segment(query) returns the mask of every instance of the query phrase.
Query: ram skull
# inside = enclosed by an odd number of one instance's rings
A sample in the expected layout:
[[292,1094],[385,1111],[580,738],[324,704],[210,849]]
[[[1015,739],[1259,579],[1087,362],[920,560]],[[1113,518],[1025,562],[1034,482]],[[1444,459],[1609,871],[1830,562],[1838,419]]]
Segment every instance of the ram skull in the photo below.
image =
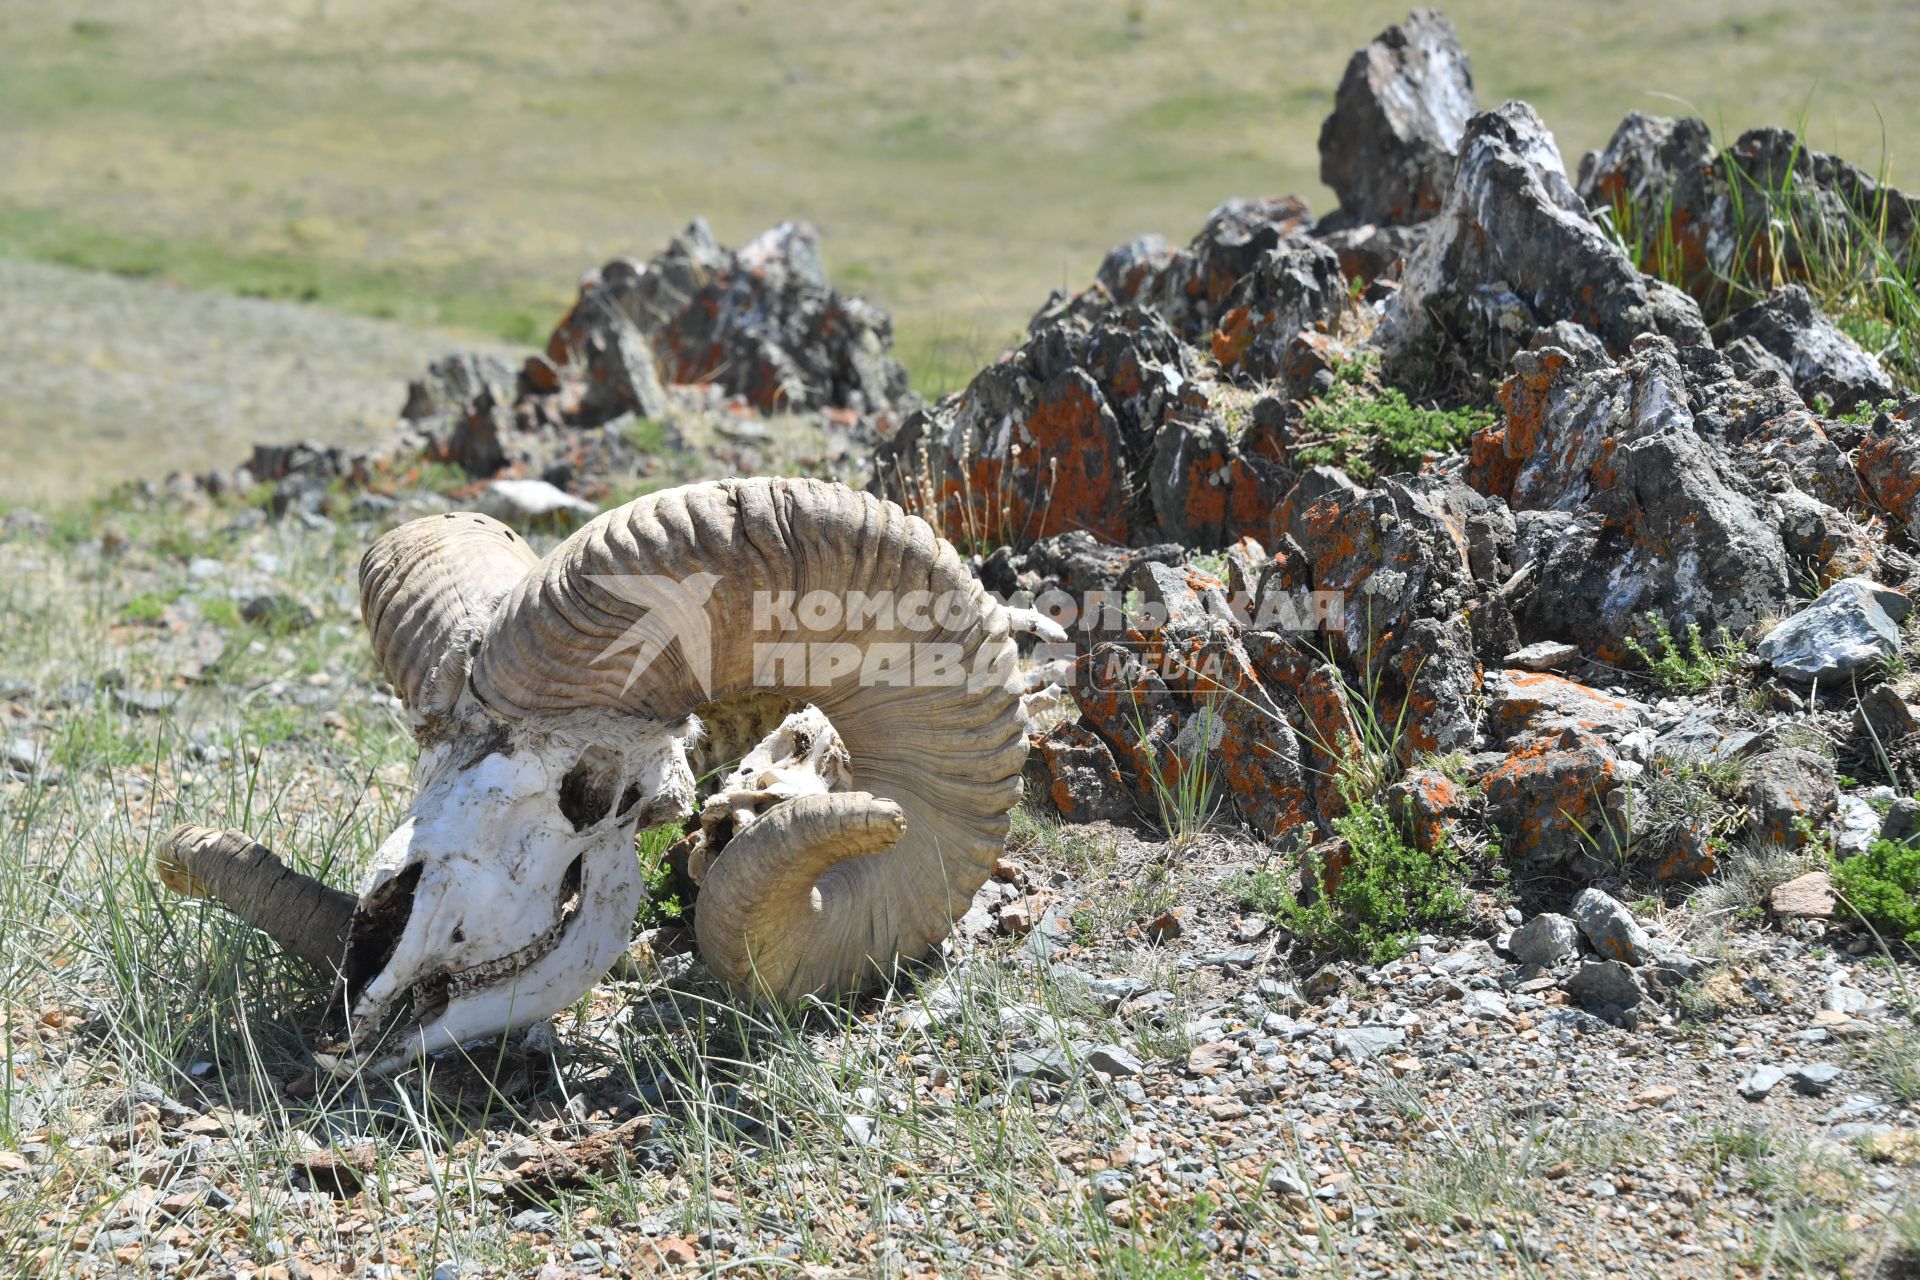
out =
[[[217,898],[296,953],[338,973],[338,1027],[318,1060],[332,1072],[391,1071],[415,1057],[536,1023],[578,1000],[622,953],[645,889],[633,846],[639,828],[692,818],[705,762],[743,758],[700,813],[696,937],[710,970],[746,997],[785,1002],[858,990],[939,944],[986,877],[1003,844],[1027,746],[1008,614],[983,593],[951,546],[895,505],[830,483],[794,480],[730,480],[665,491],[603,514],[542,559],[504,524],[469,512],[414,521],[378,539],[360,565],[362,611],[379,665],[403,701],[421,748],[409,815],[380,847],[355,899],[291,870],[246,837],[183,827],[163,847],[160,878],[178,891]],[[909,602],[792,633],[791,601],[828,598]],[[865,660],[938,647],[944,679],[900,678],[900,665]]]

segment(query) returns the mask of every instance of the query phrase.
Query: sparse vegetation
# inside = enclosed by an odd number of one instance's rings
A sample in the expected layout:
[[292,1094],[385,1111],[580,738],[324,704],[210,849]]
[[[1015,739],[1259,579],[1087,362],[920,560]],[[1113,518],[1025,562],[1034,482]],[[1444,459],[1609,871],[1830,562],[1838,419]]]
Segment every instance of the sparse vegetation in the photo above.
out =
[[1698,623],[1688,623],[1684,645],[1675,638],[1666,620],[1650,612],[1643,619],[1654,653],[1637,637],[1625,637],[1624,645],[1648,670],[1649,674],[1661,688],[1670,693],[1700,693],[1722,684],[1743,669],[1747,654],[1743,646],[1722,636],[1716,644],[1709,646]]
[[1376,474],[1416,470],[1428,452],[1448,453],[1460,451],[1475,432],[1492,423],[1493,414],[1475,409],[1440,409],[1415,406],[1399,388],[1378,384],[1372,359],[1357,357],[1338,366],[1333,386],[1320,396],[1305,402],[1301,410],[1301,444],[1292,451],[1301,465],[1333,465],[1364,481]]
[[1244,903],[1270,914],[1313,951],[1363,956],[1375,964],[1401,954],[1421,929],[1461,923],[1469,903],[1463,886],[1471,872],[1464,857],[1447,842],[1426,853],[1408,841],[1384,804],[1350,788],[1345,793],[1347,811],[1333,822],[1340,851],[1326,863],[1308,861],[1308,882],[1298,896],[1272,871],[1257,872],[1236,882],[1235,892]]

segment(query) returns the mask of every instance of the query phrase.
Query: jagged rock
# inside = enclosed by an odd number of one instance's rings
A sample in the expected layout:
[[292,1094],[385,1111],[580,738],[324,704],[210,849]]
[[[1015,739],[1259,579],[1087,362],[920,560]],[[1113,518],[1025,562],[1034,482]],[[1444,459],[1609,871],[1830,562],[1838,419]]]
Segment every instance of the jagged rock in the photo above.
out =
[[1228,296],[1211,343],[1214,357],[1224,370],[1252,379],[1269,380],[1283,376],[1291,344],[1301,332],[1328,323],[1348,300],[1339,259],[1331,250],[1310,240],[1294,239],[1282,242],[1238,282]]
[[[1417,226],[1362,224],[1340,228],[1329,228],[1324,220],[1314,231],[1315,237],[1336,255],[1343,278],[1362,286],[1370,286],[1381,280],[1399,280],[1407,258],[1423,237],[1423,230]],[[1369,302],[1375,299],[1370,289],[1367,294]]]
[[1622,120],[1603,151],[1586,153],[1579,167],[1577,192],[1591,209],[1610,213],[1624,233],[1623,223],[1636,230],[1643,226],[1643,211],[1658,213],[1666,209],[1681,176],[1712,164],[1717,155],[1706,123],[1693,117],[1678,119],[1646,115],[1634,110]]
[[[1641,254],[1665,258],[1664,270],[1684,278],[1688,291],[1716,310],[1727,304],[1728,280],[1773,278],[1795,281],[1811,278],[1827,263],[1871,261],[1865,238],[1872,235],[1895,264],[1910,268],[1920,210],[1913,197],[1879,185],[1863,170],[1806,146],[1791,130],[1770,127],[1748,131],[1725,150],[1713,148],[1707,127],[1699,120],[1654,121],[1628,116],[1581,192],[1597,205],[1610,204],[1623,195],[1634,204],[1630,220]],[[1661,145],[1646,145],[1633,139],[1665,137]]]
[[1437,384],[1440,360],[1464,360],[1475,377],[1503,374],[1507,361],[1538,328],[1563,320],[1583,324],[1614,352],[1624,352],[1640,334],[1659,333],[1685,344],[1706,344],[1707,331],[1693,300],[1642,275],[1590,217],[1569,183],[1552,137],[1530,106],[1509,102],[1468,121],[1445,205],[1408,263],[1402,288],[1389,302],[1372,341],[1384,351],[1397,380],[1419,386]]
[[1174,261],[1179,253],[1161,234],[1146,234],[1127,242],[1110,251],[1099,268],[1097,278],[1115,304],[1123,306],[1134,302],[1144,290],[1149,289]]
[[1863,404],[1876,404],[1894,395],[1894,385],[1876,359],[1863,350],[1816,308],[1808,292],[1797,284],[1777,288],[1768,298],[1744,309],[1726,320],[1722,337],[1729,341],[1750,341],[1772,356],[1788,373],[1801,396],[1810,404],[1818,397],[1829,401],[1834,411],[1845,413]]
[[1833,762],[1826,757],[1802,749],[1784,748],[1757,757],[1746,765],[1744,797],[1748,812],[1748,832],[1757,841],[1796,849],[1820,840],[1833,819],[1838,800]]
[[1415,9],[1405,22],[1388,27],[1350,60],[1320,134],[1321,179],[1339,195],[1343,213],[1355,222],[1416,223],[1437,213],[1445,196],[1461,135],[1475,104],[1469,60],[1449,21],[1435,10]]
[[1404,764],[1423,753],[1443,753],[1471,748],[1479,734],[1482,670],[1475,656],[1473,633],[1463,613],[1445,619],[1416,618],[1404,626],[1391,649],[1390,669],[1396,678],[1396,692],[1404,693],[1394,717],[1400,729],[1397,750]]
[[[1639,341],[1618,386],[1632,406],[1611,427],[1586,434],[1574,455],[1543,447],[1534,500],[1556,509],[1517,515],[1516,567],[1530,568],[1529,591],[1513,610],[1523,636],[1570,640],[1604,662],[1624,660],[1626,636],[1650,643],[1645,615],[1655,614],[1679,635],[1696,623],[1707,637],[1735,634],[1776,612],[1790,596],[1789,564],[1774,514],[1752,494],[1748,481],[1720,447],[1696,434],[1674,348],[1659,337]],[[1557,508],[1580,505],[1578,515]]]
[[1897,620],[1904,617],[1909,607],[1905,594],[1863,578],[1853,578],[1834,584],[1809,605],[1770,631],[1756,648],[1756,656],[1769,663],[1777,673],[1794,681],[1828,683],[1843,682],[1872,664],[1892,657],[1901,649]]
[[1572,918],[1586,936],[1592,949],[1605,959],[1635,966],[1647,963],[1655,955],[1652,940],[1625,905],[1599,889],[1588,887],[1575,897],[1570,910]]
[[1920,527],[1920,400],[1909,400],[1894,414],[1877,417],[1858,451],[1855,464],[1862,483],[1871,499],[1906,525],[1910,539]]
[[1021,572],[1032,575],[1038,588],[1054,586],[1078,601],[1093,593],[1119,593],[1141,564],[1152,562],[1175,564],[1183,560],[1186,553],[1178,544],[1167,543],[1131,548],[1105,542],[1083,530],[1072,530],[1035,542],[1020,559]]
[[1639,1006],[1648,998],[1646,991],[1633,967],[1616,960],[1597,960],[1581,965],[1565,983],[1565,990],[1587,1011],[1610,1022],[1628,1026],[1636,1021]]
[[1061,723],[1034,739],[1026,767],[1028,782],[1066,821],[1124,820],[1132,814],[1132,803],[1108,746],[1088,728],[1075,723]]
[[407,398],[400,415],[410,421],[429,419],[445,414],[463,413],[468,405],[483,393],[490,394],[496,402],[510,403],[514,397],[515,375],[512,369],[496,357],[466,352],[454,352],[430,363],[426,372],[421,378],[409,382]]
[[806,222],[781,222],[733,254],[716,244],[704,221],[696,219],[647,265],[617,259],[583,281],[580,299],[549,341],[546,355],[555,366],[584,365],[591,351],[618,352],[617,367],[638,378],[641,364],[632,350],[621,351],[617,335],[629,324],[652,345],[667,380],[680,383],[714,382],[764,411],[835,406],[868,414],[899,407],[909,395],[905,370],[890,356],[891,324],[885,313],[858,298],[840,294],[830,286],[820,255],[817,233]]
[[1340,633],[1347,654],[1358,658],[1376,655],[1384,639],[1418,616],[1451,616],[1466,604],[1473,588],[1462,522],[1450,518],[1434,489],[1419,481],[1388,480],[1379,488],[1352,495],[1349,489],[1337,486],[1313,503],[1301,518],[1299,543],[1307,560],[1315,590],[1344,593]]
[[958,397],[912,415],[876,456],[876,481],[882,492],[931,522],[942,534],[964,546],[1007,544],[1020,548],[1055,534],[1079,528],[1111,543],[1129,542],[1127,476],[1132,472],[1118,422],[1094,380],[1080,368],[1070,368],[1037,382],[1022,359],[1037,339],[1008,361],[985,368]]
[[1513,932],[1508,939],[1507,948],[1522,964],[1549,967],[1578,953],[1581,934],[1574,920],[1564,915],[1553,913],[1541,913]]
[[1195,341],[1205,338],[1217,325],[1234,288],[1284,242],[1307,231],[1311,214],[1303,201],[1291,196],[1260,199],[1233,198],[1216,207],[1187,248],[1176,255],[1154,284],[1150,305],[1182,336]]
[[1217,710],[1222,726],[1219,775],[1243,821],[1259,835],[1281,842],[1298,833],[1313,834],[1313,818],[1309,783],[1303,766],[1301,747],[1282,713],[1245,696],[1223,700]]
[[1466,788],[1439,768],[1421,766],[1410,769],[1389,788],[1386,798],[1387,810],[1394,815],[1417,848],[1430,853],[1449,843],[1459,822],[1467,816],[1470,808],[1469,794]]
[[1131,308],[1103,313],[1092,320],[1056,319],[1033,333],[1022,347],[975,377],[961,394],[911,416],[876,455],[876,487],[964,545],[1012,543],[1017,549],[1067,530],[1084,530],[1112,543],[1138,542],[1157,534],[1195,547],[1216,548],[1247,534],[1268,538],[1284,491],[1279,469],[1244,456],[1192,377],[1189,354],[1163,320],[1149,312]]
[[620,311],[611,309],[608,323],[587,333],[577,356],[586,376],[572,420],[578,425],[596,425],[630,413],[646,419],[665,417],[671,405],[660,379],[657,357],[641,331]]

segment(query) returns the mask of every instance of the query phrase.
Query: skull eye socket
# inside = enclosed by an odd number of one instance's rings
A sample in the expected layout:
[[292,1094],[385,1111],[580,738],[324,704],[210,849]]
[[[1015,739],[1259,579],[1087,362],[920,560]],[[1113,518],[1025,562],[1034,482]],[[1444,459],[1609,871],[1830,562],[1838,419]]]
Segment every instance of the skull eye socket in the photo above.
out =
[[[626,802],[616,811],[614,791],[620,780],[620,757],[614,752],[595,746],[586,749],[562,778],[559,790],[558,803],[561,813],[579,833],[630,807],[632,798],[620,797]],[[637,799],[637,790],[629,787],[629,796]]]

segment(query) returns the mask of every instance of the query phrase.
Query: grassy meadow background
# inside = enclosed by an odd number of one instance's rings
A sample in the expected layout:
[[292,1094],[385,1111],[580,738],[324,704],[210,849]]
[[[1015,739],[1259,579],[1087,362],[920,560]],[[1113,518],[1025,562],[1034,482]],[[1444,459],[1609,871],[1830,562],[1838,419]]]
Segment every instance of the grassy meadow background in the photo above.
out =
[[[1406,10],[1403,2],[1247,5],[1216,0],[706,3],[400,3],[395,0],[241,0],[171,4],[102,0],[52,5],[0,0],[0,255],[313,305],[519,344],[542,339],[583,271],[620,252],[646,256],[696,213],[732,244],[786,216],[819,226],[834,279],[892,310],[901,351],[923,392],[951,390],[1000,350],[1052,286],[1084,284],[1108,246],[1147,229],[1184,240],[1221,197],[1292,191],[1331,206],[1318,180],[1317,133],[1349,53]],[[1920,20],[1907,0],[1534,2],[1458,0],[1446,6],[1471,54],[1482,103],[1519,95],[1544,112],[1572,166],[1630,109],[1703,114],[1723,137],[1755,124],[1805,122],[1813,143],[1920,186],[1920,143],[1904,125],[1920,118]],[[76,467],[95,424],[0,394],[0,443],[31,468]],[[89,465],[124,474],[164,471],[193,426],[158,419]],[[51,431],[72,448],[23,450]]]

